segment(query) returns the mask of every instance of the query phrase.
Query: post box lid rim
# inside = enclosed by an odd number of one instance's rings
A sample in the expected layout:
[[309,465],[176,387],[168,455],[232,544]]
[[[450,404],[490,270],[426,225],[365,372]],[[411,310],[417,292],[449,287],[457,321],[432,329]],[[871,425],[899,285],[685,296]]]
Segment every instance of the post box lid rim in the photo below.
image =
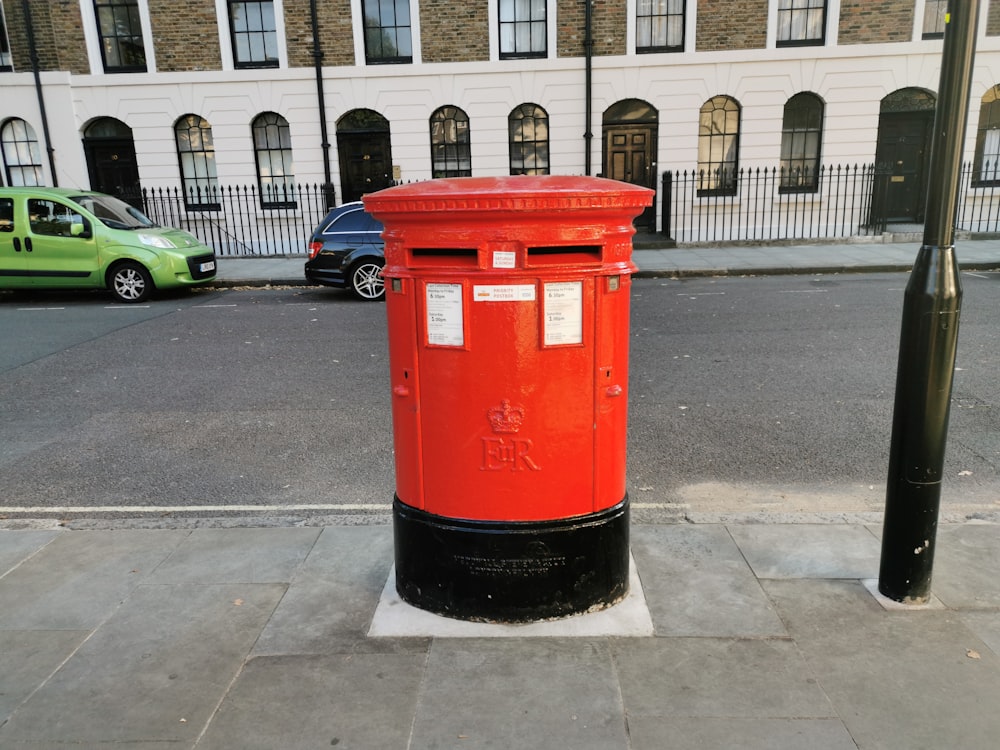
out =
[[532,202],[537,201],[542,204],[561,199],[592,201],[612,207],[650,206],[655,191],[648,188],[610,179],[594,177],[553,175],[527,176],[465,177],[435,179],[392,187],[364,196],[363,201],[369,210],[385,207],[398,201],[468,201],[466,208],[474,209],[478,200]]

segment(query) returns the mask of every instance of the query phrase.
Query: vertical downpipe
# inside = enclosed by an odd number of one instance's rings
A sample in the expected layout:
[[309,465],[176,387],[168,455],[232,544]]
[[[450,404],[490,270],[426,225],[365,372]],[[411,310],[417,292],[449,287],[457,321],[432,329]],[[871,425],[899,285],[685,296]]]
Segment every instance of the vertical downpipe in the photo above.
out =
[[330,147],[326,119],[324,88],[322,69],[323,54],[320,41],[317,8],[317,0],[310,0],[313,53],[316,79],[322,154],[324,173],[324,181],[325,211],[329,211],[335,205],[335,197],[333,193],[329,151]]
[[51,144],[51,140],[40,75],[40,66],[31,10],[29,0],[22,0],[22,10],[25,20],[29,49],[29,54],[31,62],[42,124],[43,133],[53,187],[58,187],[58,180],[55,163],[54,149]]

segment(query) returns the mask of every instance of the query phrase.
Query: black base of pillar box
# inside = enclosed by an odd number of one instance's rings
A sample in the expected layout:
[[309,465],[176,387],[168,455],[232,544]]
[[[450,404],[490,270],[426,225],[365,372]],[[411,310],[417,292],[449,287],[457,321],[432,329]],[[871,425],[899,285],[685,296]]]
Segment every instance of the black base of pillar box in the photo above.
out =
[[628,591],[629,557],[629,508],[627,495],[622,502],[604,511],[568,519],[522,522],[480,521],[443,517],[408,506],[396,497],[393,504],[396,584],[401,599],[426,611],[461,620],[514,623],[544,620],[607,608],[624,598]]

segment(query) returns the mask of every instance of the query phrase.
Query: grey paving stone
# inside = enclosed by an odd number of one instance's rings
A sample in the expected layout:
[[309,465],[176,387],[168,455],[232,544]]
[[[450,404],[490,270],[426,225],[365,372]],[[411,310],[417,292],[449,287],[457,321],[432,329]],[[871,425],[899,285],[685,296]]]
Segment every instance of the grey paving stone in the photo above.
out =
[[311,750],[334,747],[355,750],[407,750],[425,658],[417,654],[347,654],[331,656],[287,656],[254,658],[248,663],[210,723],[198,750]]
[[111,531],[64,531],[42,550],[0,580],[0,629],[20,629],[79,630],[95,628],[110,615],[123,599],[185,539],[189,532],[180,530],[143,530]]
[[411,749],[458,748],[466,750],[493,748],[572,748],[576,750],[624,750],[628,747],[622,703],[609,650],[604,641],[544,639],[482,639],[436,640],[432,645],[413,727]]
[[990,611],[986,612],[965,612],[960,615],[960,620],[981,640],[996,654],[1000,656],[1000,612]]
[[238,584],[230,585],[147,585],[137,588],[115,613],[39,691],[30,697],[0,731],[0,747],[11,741],[57,742],[189,742],[197,738],[242,665],[243,661],[285,589],[281,584]]
[[789,524],[775,525],[753,524],[727,527],[753,571],[758,578],[836,578],[860,579],[878,577],[881,542],[863,526],[828,524]]
[[[1000,689],[1000,660],[949,610],[902,612],[884,610],[860,583],[844,581],[802,581],[764,581],[765,588],[775,603],[815,677],[828,696],[860,748],[995,748],[1000,721],[996,708]],[[970,649],[980,656],[972,659]]]
[[297,573],[289,589],[254,648],[254,655],[342,653],[356,650],[367,651],[427,650],[427,640],[368,639],[366,635],[393,560],[392,528],[387,526],[326,527]]
[[638,640],[622,640],[613,645],[625,706],[629,716],[728,718],[835,718],[836,714],[791,640],[779,639],[658,638]]
[[91,631],[0,631],[0,726],[5,722],[13,710],[35,690],[40,687],[88,636]]
[[1000,609],[1000,527],[993,524],[960,524],[939,526],[932,582],[932,591],[947,607],[962,609]]
[[784,627],[726,528],[718,525],[674,525],[670,526],[643,526],[631,529],[631,545],[642,582],[647,604],[657,635],[684,636],[691,635],[729,637],[786,635]]
[[0,529],[0,576],[4,575],[14,567],[29,557],[50,542],[62,532],[51,530],[6,530]]
[[632,750],[752,750],[857,750],[857,746],[840,719],[729,719],[640,717],[629,717],[629,731]]
[[227,529],[197,529],[158,567],[149,580],[155,583],[250,583],[289,582],[300,564],[305,560],[320,534],[321,528],[231,528]]

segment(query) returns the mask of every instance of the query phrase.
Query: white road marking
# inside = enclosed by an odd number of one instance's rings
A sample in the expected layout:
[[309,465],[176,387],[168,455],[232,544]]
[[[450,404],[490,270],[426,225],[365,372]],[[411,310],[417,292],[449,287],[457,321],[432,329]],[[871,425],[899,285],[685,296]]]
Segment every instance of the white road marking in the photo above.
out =
[[194,512],[267,512],[290,511],[383,511],[391,509],[391,503],[381,504],[299,504],[277,505],[246,505],[242,504],[224,505],[156,506],[22,506],[7,507],[0,506],[0,515],[7,513],[48,514],[93,513],[145,513],[152,514]]

